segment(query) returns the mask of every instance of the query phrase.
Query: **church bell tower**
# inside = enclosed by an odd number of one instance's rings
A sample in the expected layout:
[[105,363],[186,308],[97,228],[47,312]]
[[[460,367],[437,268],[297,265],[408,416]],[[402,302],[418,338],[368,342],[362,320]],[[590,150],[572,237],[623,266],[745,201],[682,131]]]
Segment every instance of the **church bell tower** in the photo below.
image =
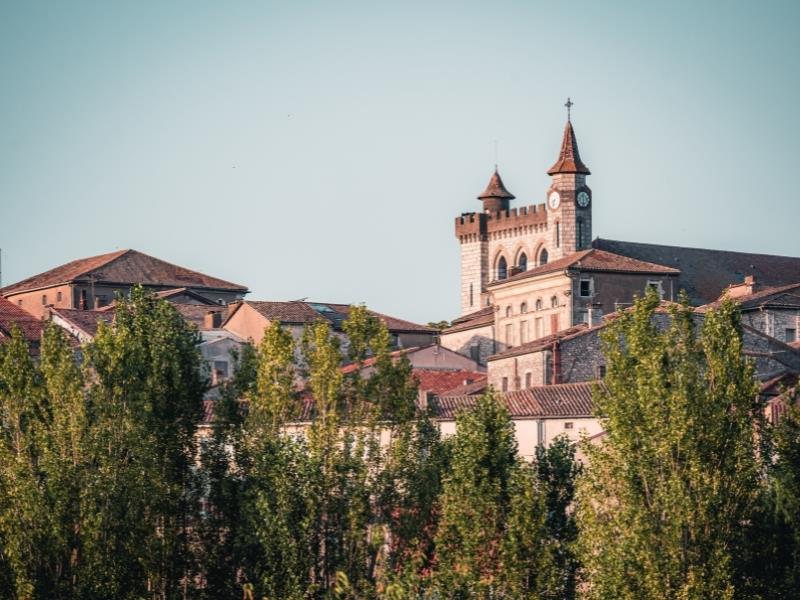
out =
[[548,244],[551,249],[550,259],[552,260],[590,247],[592,238],[591,224],[592,204],[592,191],[586,184],[586,176],[591,174],[588,168],[581,160],[574,129],[571,122],[571,108],[573,104],[568,97],[566,104],[567,110],[567,118],[558,159],[547,172],[552,178],[546,199],[548,230],[550,239]]

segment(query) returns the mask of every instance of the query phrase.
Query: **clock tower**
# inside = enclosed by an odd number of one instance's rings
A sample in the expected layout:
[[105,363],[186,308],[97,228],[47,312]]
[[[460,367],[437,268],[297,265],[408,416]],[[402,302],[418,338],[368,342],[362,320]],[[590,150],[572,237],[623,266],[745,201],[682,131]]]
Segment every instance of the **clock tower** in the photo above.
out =
[[568,98],[566,105],[568,112],[568,117],[564,132],[558,160],[547,172],[552,178],[546,199],[549,260],[553,260],[590,247],[592,237],[591,228],[592,192],[586,184],[586,176],[590,174],[588,167],[581,161],[575,134],[571,121],[570,109],[573,104]]

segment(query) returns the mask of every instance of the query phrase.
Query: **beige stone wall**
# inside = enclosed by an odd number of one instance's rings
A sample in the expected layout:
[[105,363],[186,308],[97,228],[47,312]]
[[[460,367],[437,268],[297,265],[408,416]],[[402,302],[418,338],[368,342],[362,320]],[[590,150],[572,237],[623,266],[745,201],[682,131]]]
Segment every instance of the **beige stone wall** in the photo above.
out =
[[52,305],[58,308],[78,308],[73,303],[72,290],[70,284],[65,284],[59,286],[33,291],[9,295],[7,299],[37,317],[41,318],[46,316],[46,305]]
[[[489,356],[498,352],[497,345],[494,338],[494,325],[490,324],[482,327],[450,333],[442,333],[440,337],[440,344],[444,347],[468,357],[476,356],[472,352],[477,352],[477,357],[478,361],[481,365],[485,365]],[[472,350],[473,347],[477,348],[477,351]]]
[[[552,382],[544,380],[548,369],[547,363],[550,359],[549,352],[541,351],[518,356],[492,360],[488,364],[488,383],[497,390],[502,391],[515,391],[534,386],[548,385]],[[528,375],[530,375],[530,384],[528,385]],[[504,390],[504,379],[506,389]]]
[[561,271],[511,283],[492,289],[492,301],[498,308],[496,314],[496,334],[499,342],[497,352],[532,341],[570,327],[574,324],[572,306],[572,280]]

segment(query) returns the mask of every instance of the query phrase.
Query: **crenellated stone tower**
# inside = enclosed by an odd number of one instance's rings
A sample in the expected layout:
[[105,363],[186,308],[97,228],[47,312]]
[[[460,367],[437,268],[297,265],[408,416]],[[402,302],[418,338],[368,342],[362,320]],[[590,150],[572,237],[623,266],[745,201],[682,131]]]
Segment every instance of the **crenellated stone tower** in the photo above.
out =
[[[487,306],[486,284],[495,280],[508,278],[590,246],[592,239],[591,223],[592,193],[585,183],[590,171],[581,160],[569,111],[558,159],[547,172],[552,178],[545,203],[510,209],[510,201],[515,198],[505,186],[496,167],[485,190],[478,198],[483,204],[482,212],[464,213],[456,219],[456,235],[461,246],[461,315],[470,314]],[[567,109],[572,105],[568,99]]]

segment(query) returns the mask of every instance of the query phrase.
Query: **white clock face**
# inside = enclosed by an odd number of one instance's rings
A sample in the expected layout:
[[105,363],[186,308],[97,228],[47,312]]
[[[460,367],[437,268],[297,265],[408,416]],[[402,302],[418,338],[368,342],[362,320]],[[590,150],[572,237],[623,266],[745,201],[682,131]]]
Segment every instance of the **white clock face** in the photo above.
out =
[[555,191],[550,194],[549,199],[549,205],[551,209],[555,209],[559,206],[560,200],[560,195]]
[[577,204],[582,208],[589,206],[590,198],[587,192],[581,191],[577,196]]

